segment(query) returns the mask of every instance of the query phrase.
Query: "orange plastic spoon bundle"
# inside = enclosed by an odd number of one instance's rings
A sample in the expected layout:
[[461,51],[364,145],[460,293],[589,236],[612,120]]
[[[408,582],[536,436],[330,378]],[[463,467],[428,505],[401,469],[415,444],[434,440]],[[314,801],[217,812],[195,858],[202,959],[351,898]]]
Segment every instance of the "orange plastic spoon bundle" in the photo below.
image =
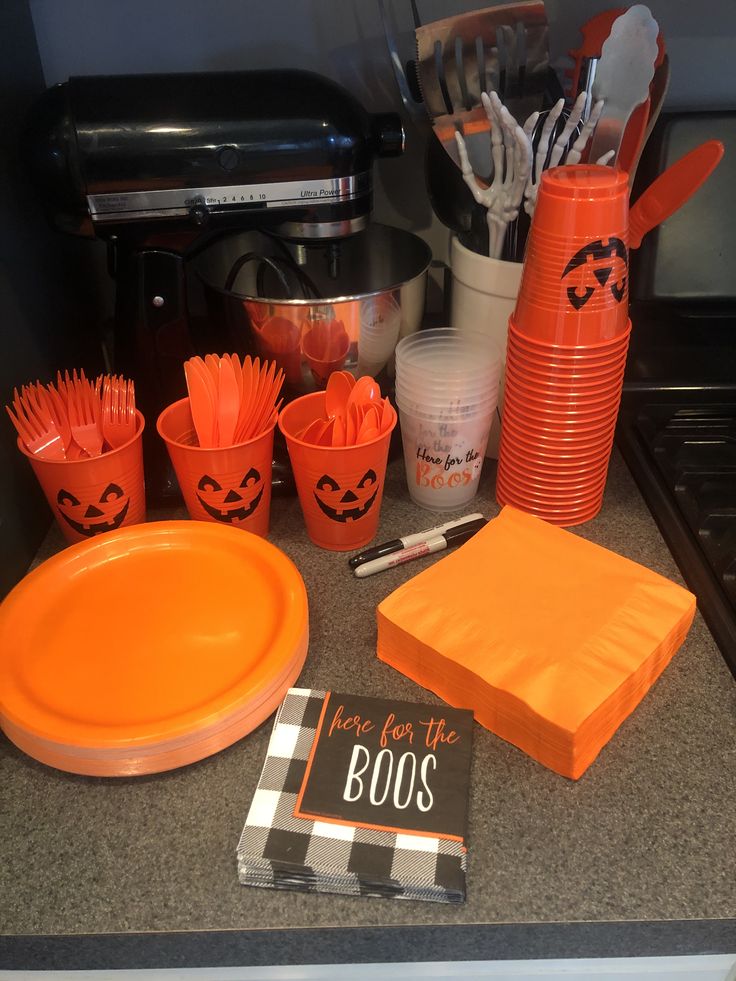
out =
[[335,371],[330,375],[325,392],[325,417],[311,421],[299,434],[299,438],[313,445],[350,446],[368,442],[392,428],[395,411],[387,399],[382,397],[379,384],[371,376],[363,376],[356,382],[349,371]]

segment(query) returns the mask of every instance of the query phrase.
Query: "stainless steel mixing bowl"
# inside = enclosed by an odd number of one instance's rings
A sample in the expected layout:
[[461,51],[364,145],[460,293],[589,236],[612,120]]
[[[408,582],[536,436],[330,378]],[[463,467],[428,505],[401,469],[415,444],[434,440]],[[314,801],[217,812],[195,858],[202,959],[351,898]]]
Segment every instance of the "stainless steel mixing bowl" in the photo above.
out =
[[228,235],[214,242],[193,261],[193,270],[203,284],[209,322],[221,331],[234,350],[276,361],[285,371],[287,398],[324,387],[331,371],[345,368],[357,376],[368,373],[390,385],[394,349],[399,339],[417,330],[422,321],[431,251],[425,242],[408,231],[373,223],[363,231],[338,242],[296,243],[257,231]]

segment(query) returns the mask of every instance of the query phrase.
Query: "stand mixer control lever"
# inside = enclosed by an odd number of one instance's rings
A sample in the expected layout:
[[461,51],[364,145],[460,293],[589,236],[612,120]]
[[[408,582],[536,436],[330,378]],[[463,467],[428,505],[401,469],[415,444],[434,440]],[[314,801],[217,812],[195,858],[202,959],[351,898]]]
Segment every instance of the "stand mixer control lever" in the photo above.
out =
[[192,206],[189,211],[189,216],[196,225],[201,226],[205,225],[209,220],[210,215],[209,210],[203,198],[199,197],[192,202]]

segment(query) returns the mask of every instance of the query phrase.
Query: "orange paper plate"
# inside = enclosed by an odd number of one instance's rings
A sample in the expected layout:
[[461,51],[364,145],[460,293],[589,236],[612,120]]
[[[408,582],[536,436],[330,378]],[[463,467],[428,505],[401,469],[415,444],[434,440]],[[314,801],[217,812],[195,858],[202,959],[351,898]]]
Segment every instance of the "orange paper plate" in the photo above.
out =
[[65,549],[23,579],[0,607],[0,724],[10,739],[31,755],[62,769],[94,775],[125,775],[158,771],[198,760],[236,741],[265,719],[297,677],[307,652],[308,611],[305,585],[296,567],[279,549],[254,534],[203,522],[169,521],[133,526]]

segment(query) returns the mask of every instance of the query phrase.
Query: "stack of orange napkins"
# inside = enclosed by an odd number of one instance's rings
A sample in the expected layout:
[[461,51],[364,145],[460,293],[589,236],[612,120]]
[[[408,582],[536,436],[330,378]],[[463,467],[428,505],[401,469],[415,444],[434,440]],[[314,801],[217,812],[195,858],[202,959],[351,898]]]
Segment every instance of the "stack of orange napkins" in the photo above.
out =
[[686,636],[695,614],[695,597],[682,587],[632,561],[512,507],[507,507],[464,545],[394,591],[378,607],[378,657],[452,705],[473,709],[476,721],[553,770],[574,780],[580,777],[658,677]]

